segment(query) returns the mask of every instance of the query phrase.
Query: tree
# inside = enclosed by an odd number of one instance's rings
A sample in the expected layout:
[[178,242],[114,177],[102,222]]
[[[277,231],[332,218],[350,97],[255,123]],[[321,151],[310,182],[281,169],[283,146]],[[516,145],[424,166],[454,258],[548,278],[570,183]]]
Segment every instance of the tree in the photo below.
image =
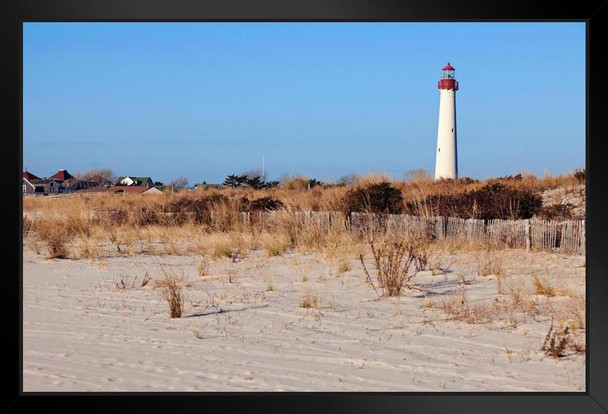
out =
[[233,174],[227,176],[223,183],[224,186],[235,188],[239,187],[248,186],[257,189],[265,188],[266,185],[261,175],[260,175],[255,171],[250,171],[239,175]]
[[234,188],[239,187],[245,184],[247,179],[247,177],[243,175],[238,176],[234,174],[230,174],[232,175],[227,176],[223,183],[224,186]]
[[184,177],[179,177],[170,181],[167,185],[167,186],[172,188],[174,192],[175,191],[178,191],[188,186],[188,179]]
[[255,177],[248,178],[246,182],[247,185],[255,189],[260,189],[264,187],[264,183],[259,176],[255,176]]
[[336,184],[341,185],[351,185],[355,183],[359,178],[358,174],[354,174],[350,173],[352,174],[348,174],[341,177],[337,180]]
[[93,168],[88,170],[74,174],[76,178],[83,181],[87,181],[94,177],[100,177],[108,181],[113,182],[116,180],[117,176],[111,168]]
[[264,173],[259,169],[253,169],[251,170],[245,171],[240,174],[240,176],[244,176],[248,179],[253,179],[257,177],[263,182],[264,182],[266,178]]
[[238,186],[237,181],[237,176],[233,174],[231,174],[227,176],[223,183],[224,186],[233,188]]

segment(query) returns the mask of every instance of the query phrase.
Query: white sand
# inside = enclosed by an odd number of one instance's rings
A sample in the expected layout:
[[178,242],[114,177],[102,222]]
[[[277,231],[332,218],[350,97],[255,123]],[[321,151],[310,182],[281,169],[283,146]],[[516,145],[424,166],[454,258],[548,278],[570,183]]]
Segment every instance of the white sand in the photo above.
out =
[[[250,252],[244,260],[233,264],[228,258],[210,263],[207,276],[199,277],[197,270],[200,256],[159,256],[111,257],[98,260],[47,260],[26,249],[23,267],[23,391],[442,391],[585,391],[585,355],[575,355],[554,360],[539,351],[552,320],[547,316],[512,315],[513,328],[502,318],[483,325],[452,320],[440,309],[425,308],[431,297],[437,308],[452,297],[460,297],[464,285],[470,304],[508,299],[508,295],[498,295],[496,276],[478,277],[473,254],[454,254],[451,273],[434,275],[424,271],[416,281],[436,295],[424,297],[420,291],[405,292],[401,297],[379,299],[363,277],[361,265],[355,259],[349,262],[351,270],[338,276],[329,274],[328,264],[322,255],[292,253],[267,259],[261,251]],[[521,280],[528,292],[532,294],[531,274],[548,276],[550,283],[584,293],[584,257],[514,251],[509,252],[504,266],[509,284]],[[145,274],[159,279],[161,263],[169,273],[185,275],[185,317],[170,319],[167,304],[152,283],[140,286]],[[318,298],[320,309],[303,309],[298,304],[306,293]],[[535,296],[538,303],[560,303],[568,298]],[[121,279],[128,285],[136,278],[133,288],[121,289],[116,286]],[[463,278],[471,284],[458,285]]]

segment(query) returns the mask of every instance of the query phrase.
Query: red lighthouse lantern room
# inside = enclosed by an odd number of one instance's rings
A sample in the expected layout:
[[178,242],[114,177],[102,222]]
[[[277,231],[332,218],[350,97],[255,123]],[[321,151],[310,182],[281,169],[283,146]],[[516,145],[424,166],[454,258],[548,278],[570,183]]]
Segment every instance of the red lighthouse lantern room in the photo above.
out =
[[458,91],[458,81],[455,80],[455,68],[451,66],[449,61],[446,66],[442,70],[442,75],[441,79],[438,83],[438,89],[451,90]]

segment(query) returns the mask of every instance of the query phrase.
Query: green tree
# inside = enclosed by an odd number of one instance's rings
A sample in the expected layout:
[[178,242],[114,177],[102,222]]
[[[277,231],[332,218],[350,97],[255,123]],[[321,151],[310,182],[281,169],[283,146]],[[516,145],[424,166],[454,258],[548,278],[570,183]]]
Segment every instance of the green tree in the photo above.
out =
[[259,176],[255,176],[255,177],[248,178],[246,184],[251,187],[255,189],[260,189],[264,187],[264,183]]
[[232,174],[227,176],[223,183],[224,186],[229,187],[236,188],[236,187],[240,186],[240,181],[238,176],[234,174]]

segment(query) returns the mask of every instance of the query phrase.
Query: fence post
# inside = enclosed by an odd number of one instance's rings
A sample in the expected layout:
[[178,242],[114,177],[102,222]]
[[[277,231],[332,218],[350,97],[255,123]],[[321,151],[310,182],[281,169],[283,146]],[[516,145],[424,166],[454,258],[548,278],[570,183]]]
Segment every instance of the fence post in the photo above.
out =
[[530,221],[531,220],[527,219],[525,221],[525,240],[526,250],[529,251],[530,251],[531,245],[531,236]]
[[586,252],[586,235],[585,220],[582,220],[581,223],[581,231],[580,229],[581,235],[581,254],[585,254]]

